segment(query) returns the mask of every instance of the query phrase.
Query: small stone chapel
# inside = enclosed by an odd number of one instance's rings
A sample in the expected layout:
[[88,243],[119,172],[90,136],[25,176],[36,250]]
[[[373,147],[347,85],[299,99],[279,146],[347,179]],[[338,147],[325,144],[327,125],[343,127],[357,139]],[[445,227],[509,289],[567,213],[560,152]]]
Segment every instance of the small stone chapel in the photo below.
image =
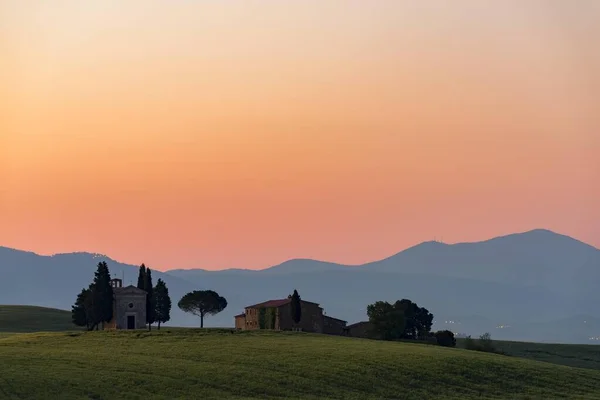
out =
[[144,329],[146,326],[146,291],[138,288],[132,285],[126,287],[122,287],[122,280],[115,278],[110,281],[114,293],[113,312],[113,319],[107,324],[105,324],[105,329],[115,329],[119,330],[124,329]]

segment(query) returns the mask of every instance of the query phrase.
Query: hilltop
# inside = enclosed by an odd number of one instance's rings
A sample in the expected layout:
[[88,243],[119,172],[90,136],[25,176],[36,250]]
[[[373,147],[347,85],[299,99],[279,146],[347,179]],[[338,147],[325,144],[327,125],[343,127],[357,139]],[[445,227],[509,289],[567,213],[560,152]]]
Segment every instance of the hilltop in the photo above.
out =
[[[600,293],[595,286],[600,280],[600,250],[575,239],[543,229],[538,229],[527,232],[503,236],[479,242],[450,244],[435,242],[425,242],[384,259],[361,265],[351,266],[307,259],[292,260],[258,271],[240,269],[219,271],[187,270],[153,271],[154,280],[161,278],[166,282],[174,302],[187,292],[199,289],[214,289],[226,298],[229,304],[222,313],[206,320],[207,326],[233,326],[233,316],[242,311],[243,307],[269,299],[285,297],[296,288],[304,299],[320,303],[328,313],[351,323],[366,319],[366,305],[378,300],[394,301],[400,297],[409,298],[427,307],[435,316],[434,328],[477,335],[489,330],[496,339],[587,343],[589,337],[600,337],[600,312],[596,306],[600,301]],[[135,283],[138,266],[123,264],[106,256],[92,253],[78,253],[43,256],[0,247],[0,303],[41,305],[69,310],[81,287],[87,286],[99,261],[106,261],[113,276],[124,277],[124,284]],[[180,326],[198,326],[198,321],[194,317],[183,314],[175,305],[170,324]]]
[[392,398],[421,399],[428,398],[459,399],[595,398],[600,398],[600,371],[567,367],[509,357],[434,346],[376,341],[296,333],[258,332],[241,332],[232,334],[229,330],[161,330],[161,332],[89,332],[16,335],[0,339],[0,375],[3,396],[19,398],[125,398],[163,399],[188,398],[221,399],[237,398],[254,399],[274,398],[303,399],[369,399]]

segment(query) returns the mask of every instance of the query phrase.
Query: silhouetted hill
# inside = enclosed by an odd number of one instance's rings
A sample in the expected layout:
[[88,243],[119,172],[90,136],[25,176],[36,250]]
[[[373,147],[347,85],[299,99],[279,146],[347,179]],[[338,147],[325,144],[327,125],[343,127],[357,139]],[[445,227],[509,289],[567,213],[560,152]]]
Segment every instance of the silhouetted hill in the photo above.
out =
[[461,277],[487,281],[546,287],[569,295],[575,291],[588,290],[595,286],[591,284],[590,278],[600,278],[600,250],[569,237],[546,230],[534,230],[528,232],[504,236],[481,242],[448,245],[434,242],[427,242],[411,248],[386,259],[362,266],[374,271],[432,274],[439,276]]
[[[572,238],[545,230],[536,230],[474,243],[445,244],[437,242],[425,242],[382,260],[358,266],[351,266],[298,258],[260,271],[234,269],[219,271],[195,270],[172,270],[165,273],[154,272],[154,279],[162,278],[168,284],[173,300],[172,325],[197,325],[196,318],[184,314],[177,309],[177,300],[189,290],[212,288],[227,298],[229,305],[224,312],[206,320],[207,326],[233,326],[233,316],[243,310],[244,306],[272,298],[285,297],[296,287],[303,298],[321,303],[327,314],[353,322],[366,319],[366,305],[375,301],[409,298],[426,307],[435,314],[435,328],[447,328],[476,335],[489,330],[495,338],[549,341],[581,341],[591,328],[547,329],[553,322],[583,314],[600,319],[600,292],[596,288],[600,278],[600,250]],[[32,304],[69,309],[80,289],[88,284],[99,261],[106,260],[113,275],[120,277],[125,272],[125,284],[137,281],[137,266],[121,264],[105,256],[86,253],[63,254],[50,257],[0,247],[0,304]],[[444,323],[463,319],[460,325]]]

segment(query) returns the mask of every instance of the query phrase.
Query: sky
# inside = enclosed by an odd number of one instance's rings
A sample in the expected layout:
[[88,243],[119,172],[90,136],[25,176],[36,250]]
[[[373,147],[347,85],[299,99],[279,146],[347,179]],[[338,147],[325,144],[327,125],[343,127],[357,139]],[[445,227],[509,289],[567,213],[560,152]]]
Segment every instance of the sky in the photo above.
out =
[[264,268],[292,258],[310,258],[352,264],[381,259],[425,240],[474,241],[537,228],[551,229],[600,247],[600,2],[593,0],[565,1],[393,0],[201,1],[74,1],[0,0],[0,245],[45,254],[79,251],[101,253],[120,261],[162,270],[177,268]]

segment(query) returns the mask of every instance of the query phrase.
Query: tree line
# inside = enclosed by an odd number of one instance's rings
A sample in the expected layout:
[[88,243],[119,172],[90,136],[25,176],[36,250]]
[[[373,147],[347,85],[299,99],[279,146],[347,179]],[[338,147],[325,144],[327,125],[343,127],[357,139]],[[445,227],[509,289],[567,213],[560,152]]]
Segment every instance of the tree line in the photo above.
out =
[[[75,325],[84,327],[88,330],[104,329],[104,324],[112,321],[114,312],[114,292],[111,282],[110,273],[106,262],[99,262],[93,280],[87,288],[82,289],[72,307],[72,320]],[[152,330],[152,324],[157,323],[159,330],[162,324],[170,321],[170,313],[172,305],[167,286],[162,279],[158,279],[157,284],[153,286],[151,269],[142,264],[139,268],[137,283],[137,288],[144,290],[146,294],[146,322],[148,330]],[[180,300],[177,305],[182,311],[196,315],[200,318],[200,326],[204,327],[204,317],[211,315],[215,315],[227,307],[227,300],[214,291],[210,290],[198,290],[187,293]]]
[[[114,292],[111,282],[110,273],[106,262],[99,262],[91,284],[80,292],[72,308],[72,320],[75,325],[84,327],[88,330],[104,329],[104,324],[112,321],[114,314]],[[142,264],[139,270],[137,288],[146,291],[146,323],[150,331],[153,323],[157,323],[160,330],[160,325],[170,320],[171,301],[167,287],[163,279],[158,279],[156,286],[153,286],[151,269]]]
[[367,313],[371,327],[368,333],[370,337],[385,340],[416,340],[434,342],[441,346],[454,347],[456,342],[453,332],[446,330],[431,333],[434,315],[425,308],[420,306],[408,299],[403,299],[395,302],[393,304],[386,301],[378,301],[367,306]]
[[[417,340],[434,342],[442,346],[455,347],[456,341],[453,332],[446,330],[431,332],[434,317],[431,312],[408,299],[402,299],[392,303],[385,301],[378,301],[367,306],[367,313],[371,327],[368,332],[368,336],[374,339],[391,340]],[[93,281],[77,295],[77,299],[72,307],[72,319],[75,325],[85,327],[89,330],[96,330],[113,320],[114,306],[114,292],[111,283],[110,273],[106,262],[99,262],[94,276]],[[170,320],[171,301],[167,287],[163,279],[158,279],[157,284],[153,286],[151,269],[142,264],[139,269],[137,288],[146,291],[146,323],[150,331],[153,323],[157,323],[159,327]],[[200,327],[204,328],[204,319],[209,316],[218,314],[227,307],[227,300],[212,290],[195,290],[184,295],[177,304],[182,311],[198,316],[200,320]],[[295,325],[302,321],[301,296],[295,291],[289,296],[291,317]],[[483,351],[496,351],[487,333],[477,342],[468,339],[467,348]]]
[[170,312],[172,305],[167,286],[163,280],[159,278],[156,285],[153,288],[151,269],[142,264],[139,269],[137,285],[138,288],[146,291],[146,322],[150,331],[153,323],[157,322],[159,330],[161,324],[170,321]]

